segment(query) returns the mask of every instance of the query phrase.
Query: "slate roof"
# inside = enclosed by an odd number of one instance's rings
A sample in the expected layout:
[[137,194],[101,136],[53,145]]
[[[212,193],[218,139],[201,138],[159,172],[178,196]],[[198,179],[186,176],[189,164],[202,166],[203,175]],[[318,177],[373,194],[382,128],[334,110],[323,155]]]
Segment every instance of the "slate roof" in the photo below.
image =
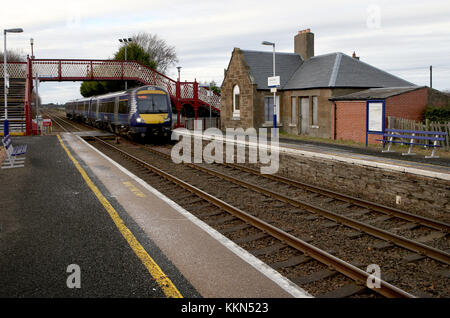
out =
[[[408,87],[416,85],[411,83],[343,53],[338,52],[312,57],[304,62],[299,54],[291,53],[276,53],[276,74],[281,77],[280,89],[286,90],[337,87],[367,88],[388,87]],[[273,76],[272,61],[272,52],[251,51],[241,50],[245,61],[249,67],[250,74],[254,81],[257,85],[257,89],[269,89],[267,85],[267,77]]]
[[[273,53],[268,51],[264,52],[259,51],[241,50],[245,61],[250,68],[250,74],[257,85],[257,89],[269,89],[267,85],[267,78],[273,76]],[[291,53],[275,53],[275,59],[276,75],[280,77],[282,87],[284,86],[303,62],[303,60],[299,54]]]
[[411,87],[400,87],[378,88],[374,88],[361,91],[354,93],[341,96],[330,99],[331,100],[367,100],[380,99],[384,99],[405,93],[413,91],[427,87],[425,86],[413,86]]

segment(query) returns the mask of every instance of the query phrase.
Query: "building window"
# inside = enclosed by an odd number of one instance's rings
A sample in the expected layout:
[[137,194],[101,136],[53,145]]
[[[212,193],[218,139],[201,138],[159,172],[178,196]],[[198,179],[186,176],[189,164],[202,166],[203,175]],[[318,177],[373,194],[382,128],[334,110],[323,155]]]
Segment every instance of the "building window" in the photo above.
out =
[[313,96],[312,99],[312,125],[314,126],[318,126],[318,100],[317,96]]
[[240,90],[238,85],[235,85],[233,89],[233,117],[240,117]]
[[[274,122],[273,121],[273,117],[274,101],[273,97],[265,97],[265,122],[270,123]],[[277,118],[277,123],[281,122],[280,121],[280,107],[279,96],[276,96],[277,110],[277,114],[276,112]]]
[[297,125],[297,97],[291,97],[291,124],[293,125]]

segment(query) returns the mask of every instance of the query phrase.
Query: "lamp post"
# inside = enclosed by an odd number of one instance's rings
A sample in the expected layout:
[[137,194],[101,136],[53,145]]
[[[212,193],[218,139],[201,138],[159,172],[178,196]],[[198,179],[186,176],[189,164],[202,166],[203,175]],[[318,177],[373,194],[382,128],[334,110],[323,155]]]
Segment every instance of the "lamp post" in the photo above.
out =
[[211,85],[212,83],[209,84],[209,89],[208,93],[209,97],[209,120],[210,124],[209,128],[213,127],[212,126],[212,98],[213,94],[212,85]]
[[34,59],[34,54],[33,50],[34,40],[33,38],[30,38],[31,52],[31,59]]
[[178,81],[182,80],[180,78],[180,71],[182,67],[181,66],[177,66],[178,72]]
[[[119,39],[119,42],[124,43],[125,47],[125,63],[127,60],[127,47],[129,43],[133,42],[132,38],[121,38],[123,39]],[[125,90],[127,90],[127,81],[125,81]]]
[[[274,98],[273,113],[273,121],[274,133],[276,136],[277,120],[277,115],[276,94],[276,90],[274,90],[273,95],[274,95],[273,100]],[[266,41],[264,41],[263,40],[262,45],[269,45],[273,46],[273,77],[275,77],[275,43]]]
[[23,28],[15,28],[11,29],[4,29],[4,103],[5,109],[4,130],[4,136],[7,136],[9,133],[9,126],[7,108],[7,90],[9,87],[9,80],[7,72],[7,52],[6,37],[7,33],[19,33],[23,32]]

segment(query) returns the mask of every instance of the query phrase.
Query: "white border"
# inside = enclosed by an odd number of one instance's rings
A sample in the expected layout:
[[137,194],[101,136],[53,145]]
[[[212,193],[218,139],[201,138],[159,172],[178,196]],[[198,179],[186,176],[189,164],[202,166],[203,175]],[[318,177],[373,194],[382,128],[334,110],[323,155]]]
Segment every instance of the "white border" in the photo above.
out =
[[[289,294],[296,298],[314,298],[309,293],[298,286],[266,264],[251,254],[246,251],[223,235],[202,221],[154,188],[144,181],[110,158],[88,143],[78,135],[74,135],[92,149],[114,165],[121,171],[133,179],[146,189],[160,198],[185,217],[198,226],[236,255],[242,259],[272,281]],[[65,141],[70,142],[70,140]]]

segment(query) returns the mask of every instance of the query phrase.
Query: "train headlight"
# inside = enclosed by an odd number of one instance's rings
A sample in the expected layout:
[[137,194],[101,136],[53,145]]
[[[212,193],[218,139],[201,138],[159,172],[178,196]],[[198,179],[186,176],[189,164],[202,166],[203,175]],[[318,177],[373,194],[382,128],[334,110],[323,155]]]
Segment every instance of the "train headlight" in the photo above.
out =
[[140,117],[137,117],[136,122],[138,123],[142,123],[143,121],[144,120]]
[[169,122],[170,121],[170,117],[168,117],[164,119],[164,122]]

